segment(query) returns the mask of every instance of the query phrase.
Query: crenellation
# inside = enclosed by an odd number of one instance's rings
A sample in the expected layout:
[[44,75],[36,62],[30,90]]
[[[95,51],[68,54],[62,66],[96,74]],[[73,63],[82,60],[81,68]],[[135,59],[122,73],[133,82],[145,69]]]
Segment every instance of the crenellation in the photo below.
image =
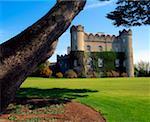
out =
[[91,33],[87,34],[89,33],[84,33],[85,42],[86,41],[91,41],[95,42],[93,41],[106,42],[113,42],[116,38],[116,36],[115,35],[111,35],[107,34],[108,35],[104,34],[101,34],[101,35],[97,33],[95,34]]
[[74,32],[75,30],[76,32],[76,26],[73,25],[70,30],[70,33]]
[[101,36],[97,33],[95,36],[95,38],[98,38],[98,40]]
[[82,25],[78,25],[77,27],[76,25],[76,30],[79,31],[84,32],[84,27]]
[[129,30],[123,29],[123,31],[119,31],[119,36],[126,35],[127,35],[131,34],[132,36],[132,30],[130,28]]
[[60,60],[61,59],[62,60],[67,58],[69,56],[66,54],[64,55],[57,55],[57,59]]
[[95,37],[91,32],[88,37],[89,41],[94,41],[95,39]]

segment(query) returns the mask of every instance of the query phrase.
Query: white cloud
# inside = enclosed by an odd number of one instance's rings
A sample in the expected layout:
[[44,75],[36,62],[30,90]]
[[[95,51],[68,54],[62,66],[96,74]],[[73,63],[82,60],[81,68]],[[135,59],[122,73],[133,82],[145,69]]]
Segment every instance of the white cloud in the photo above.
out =
[[98,1],[93,3],[94,2],[91,3],[90,1],[89,4],[87,4],[87,7],[86,5],[85,10],[93,8],[97,8],[103,6],[105,6],[114,2],[114,0],[109,0],[111,1],[102,1],[104,2],[100,1],[102,2]]

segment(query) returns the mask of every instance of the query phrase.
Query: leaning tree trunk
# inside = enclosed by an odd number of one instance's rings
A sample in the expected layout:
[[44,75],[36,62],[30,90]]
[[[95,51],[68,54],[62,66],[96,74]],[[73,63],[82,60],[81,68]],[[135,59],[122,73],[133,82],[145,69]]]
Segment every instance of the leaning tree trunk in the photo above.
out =
[[38,21],[36,23],[29,27],[18,35],[12,38],[4,43],[0,45],[0,113],[5,111],[8,105],[14,98],[17,90],[23,82],[32,72],[37,66],[38,65],[48,59],[53,53],[58,40],[57,40],[66,30],[70,25],[75,16],[82,10],[86,2],[86,0],[68,0],[70,1],[62,0],[57,0],[60,2],[57,2],[55,6],[43,17]]

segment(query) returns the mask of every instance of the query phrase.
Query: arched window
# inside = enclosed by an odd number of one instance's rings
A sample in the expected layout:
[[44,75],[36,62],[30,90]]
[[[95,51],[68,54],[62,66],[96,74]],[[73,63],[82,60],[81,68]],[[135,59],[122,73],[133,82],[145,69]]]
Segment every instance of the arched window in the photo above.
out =
[[117,59],[115,61],[115,66],[118,67],[120,66],[120,61],[121,60]]
[[77,50],[77,45],[75,45],[75,50]]
[[99,51],[102,52],[103,51],[103,47],[101,46],[99,46]]
[[91,51],[91,46],[89,45],[87,45],[87,51],[91,52],[89,51]]
[[119,46],[117,44],[115,47],[115,52],[119,52]]
[[103,59],[99,58],[98,59],[98,66],[99,68],[103,67]]
[[87,65],[91,65],[92,63],[92,58],[90,56],[87,60]]
[[92,58],[90,57],[88,59],[87,57],[87,62],[86,62],[88,70],[90,68],[91,70],[92,66]]
[[125,41],[127,40],[123,39],[123,43],[127,42]]
[[115,48],[116,52],[119,52],[119,48],[117,47]]
[[126,67],[126,61],[124,59],[123,63],[123,67]]
[[77,64],[77,60],[74,60],[74,65],[76,68]]

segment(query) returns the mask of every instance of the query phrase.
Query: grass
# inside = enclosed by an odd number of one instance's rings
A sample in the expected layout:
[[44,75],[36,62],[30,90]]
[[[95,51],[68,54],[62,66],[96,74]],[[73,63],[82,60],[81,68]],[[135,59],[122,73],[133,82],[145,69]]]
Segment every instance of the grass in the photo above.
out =
[[64,99],[72,99],[76,101],[78,101],[89,106],[90,106],[101,113],[105,117],[108,122],[150,122],[150,78],[114,78],[108,79],[110,78],[98,79],[54,79],[34,78],[28,78],[22,85],[20,91],[19,91],[17,96],[21,97],[50,98],[55,98],[60,99],[60,101]]

